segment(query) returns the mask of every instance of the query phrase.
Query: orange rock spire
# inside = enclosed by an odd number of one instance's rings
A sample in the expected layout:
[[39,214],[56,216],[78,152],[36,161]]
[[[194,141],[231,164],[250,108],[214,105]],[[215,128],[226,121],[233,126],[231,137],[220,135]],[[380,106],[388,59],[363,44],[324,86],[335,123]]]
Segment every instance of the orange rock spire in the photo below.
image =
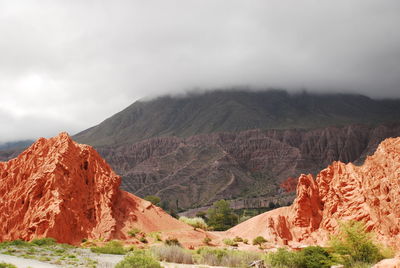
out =
[[76,244],[85,238],[125,239],[127,230],[135,226],[146,232],[169,230],[177,230],[190,232],[191,228],[168,215],[161,209],[133,195],[119,189],[120,179],[92,147],[75,143],[66,133],[61,133],[56,137],[48,139],[41,138],[16,158],[6,162],[0,162],[0,241],[19,239],[29,240],[36,237],[54,237],[60,242]]
[[251,239],[258,235],[262,235],[273,241],[280,243],[288,241],[294,246],[299,243],[306,244],[323,244],[327,241],[329,234],[337,232],[340,221],[355,220],[365,222],[368,230],[373,230],[381,242],[400,249],[400,138],[389,138],[382,142],[373,156],[368,157],[362,166],[358,166],[336,162],[320,172],[314,181],[312,175],[300,175],[297,187],[297,197],[292,206],[280,208],[257,216],[228,230],[228,235],[237,235]]

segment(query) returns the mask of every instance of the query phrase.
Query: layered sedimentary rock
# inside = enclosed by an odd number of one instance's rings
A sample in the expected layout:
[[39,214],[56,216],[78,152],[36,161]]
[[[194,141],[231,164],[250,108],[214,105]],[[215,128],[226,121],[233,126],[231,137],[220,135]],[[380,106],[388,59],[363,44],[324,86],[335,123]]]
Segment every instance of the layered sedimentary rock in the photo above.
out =
[[123,178],[122,188],[139,196],[158,195],[174,209],[182,209],[207,205],[219,199],[234,199],[231,203],[236,207],[267,207],[270,202],[285,204],[294,200],[293,181],[287,179],[291,177],[297,178],[302,173],[316,173],[334,161],[362,163],[366,156],[372,154],[383,139],[400,135],[400,124],[387,124],[375,127],[356,125],[344,127],[333,127],[311,130],[254,130],[238,132],[228,132],[202,135],[185,138],[171,137],[160,137],[142,141],[138,143],[115,146],[97,147],[98,151]]
[[365,222],[368,231],[374,231],[380,241],[396,248],[400,249],[400,138],[389,138],[382,142],[373,155],[368,157],[362,166],[356,166],[352,163],[346,164],[339,162],[335,162],[319,173],[314,180],[313,175],[301,175],[298,180],[297,191],[297,196],[292,206],[280,208],[257,216],[230,229],[227,233],[231,235],[237,235],[251,239],[259,235],[265,236],[268,240],[284,243],[288,242],[293,245],[297,243],[310,244],[324,244],[327,240],[329,235],[338,231],[340,221],[356,220]]
[[168,215],[161,209],[129,193],[120,190],[120,177],[116,175],[110,167],[91,146],[76,144],[66,133],[62,133],[58,136],[50,139],[41,138],[16,158],[6,162],[0,162],[0,241],[19,239],[29,240],[38,237],[54,237],[60,242],[76,244],[85,238],[123,239],[127,238],[127,231],[135,226],[145,232],[160,231],[170,232],[177,230],[186,236],[194,236],[202,234],[193,234],[191,228]]

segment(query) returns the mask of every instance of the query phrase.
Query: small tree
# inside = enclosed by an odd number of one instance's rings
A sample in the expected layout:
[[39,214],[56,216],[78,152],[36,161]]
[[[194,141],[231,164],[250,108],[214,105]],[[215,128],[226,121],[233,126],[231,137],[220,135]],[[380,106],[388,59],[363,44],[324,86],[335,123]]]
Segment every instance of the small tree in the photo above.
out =
[[208,218],[208,225],[212,227],[214,230],[219,231],[223,231],[228,229],[238,223],[238,215],[234,213],[230,206],[229,202],[225,200],[221,200],[214,202],[212,209],[211,207],[207,212]]
[[356,262],[371,263],[375,263],[379,261],[384,258],[380,248],[376,243],[375,245],[373,238],[373,234],[366,231],[366,226],[361,222],[353,221],[349,221],[341,224],[340,230],[338,235],[332,236],[330,242],[330,246],[332,247],[333,251],[341,255],[346,265],[351,266],[351,264]]
[[263,242],[264,243],[268,241],[263,237],[261,236],[257,236],[257,237],[253,239],[253,245],[257,245],[262,246]]

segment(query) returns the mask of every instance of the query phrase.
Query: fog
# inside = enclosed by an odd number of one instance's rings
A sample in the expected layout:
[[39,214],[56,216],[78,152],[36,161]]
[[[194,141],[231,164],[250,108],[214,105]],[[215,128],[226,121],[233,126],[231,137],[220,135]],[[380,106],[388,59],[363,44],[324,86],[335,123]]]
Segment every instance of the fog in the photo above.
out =
[[290,91],[304,89],[320,92],[355,92],[375,98],[400,97],[400,30],[400,1],[344,0],[333,1],[321,0],[282,1],[262,0],[238,1],[234,0],[104,1],[20,1],[2,0],[0,4],[0,142],[51,136],[61,131],[67,131],[72,134],[97,124],[140,98],[208,89],[237,87],[256,88],[284,88]]

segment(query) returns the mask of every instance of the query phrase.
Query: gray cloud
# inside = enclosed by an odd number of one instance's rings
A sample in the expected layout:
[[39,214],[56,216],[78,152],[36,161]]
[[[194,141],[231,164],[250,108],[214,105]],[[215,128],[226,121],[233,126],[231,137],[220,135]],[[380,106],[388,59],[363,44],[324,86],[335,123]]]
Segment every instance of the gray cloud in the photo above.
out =
[[169,93],[176,93],[195,88],[228,87],[242,85],[253,87],[275,87],[293,89],[306,88],[317,91],[347,91],[363,93],[372,97],[400,97],[400,30],[400,2],[396,0],[340,0],[336,1],[322,0],[281,1],[277,0],[255,0],[247,1],[227,0],[89,1],[54,1],[50,0],[26,1],[2,0],[0,4],[0,120],[1,126],[0,141],[51,135],[64,129],[72,133],[96,124],[139,98]]

